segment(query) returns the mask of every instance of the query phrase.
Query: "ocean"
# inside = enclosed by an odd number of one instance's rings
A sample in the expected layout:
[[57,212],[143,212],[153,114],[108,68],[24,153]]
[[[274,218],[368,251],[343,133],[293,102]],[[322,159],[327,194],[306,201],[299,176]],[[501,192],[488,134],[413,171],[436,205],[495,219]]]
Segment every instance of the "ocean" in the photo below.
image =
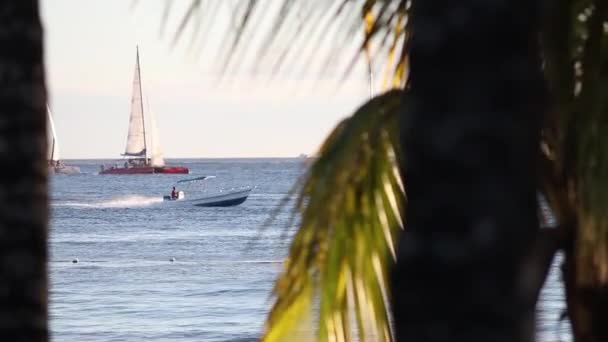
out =
[[[191,175],[97,175],[102,161],[72,161],[68,163],[82,168],[81,175],[56,175],[51,177],[50,272],[50,325],[52,341],[223,341],[257,341],[270,305],[270,292],[296,227],[289,227],[289,208],[279,213],[266,229],[260,230],[305,169],[302,159],[199,159],[170,161],[190,168]],[[236,207],[218,208],[181,207],[162,204],[162,196],[168,194],[177,180],[202,175],[217,176],[202,183],[177,188],[190,195],[244,186],[255,187],[246,202]],[[570,341],[568,323],[559,323],[559,317],[565,305],[556,261],[542,293],[538,311],[538,342]]]

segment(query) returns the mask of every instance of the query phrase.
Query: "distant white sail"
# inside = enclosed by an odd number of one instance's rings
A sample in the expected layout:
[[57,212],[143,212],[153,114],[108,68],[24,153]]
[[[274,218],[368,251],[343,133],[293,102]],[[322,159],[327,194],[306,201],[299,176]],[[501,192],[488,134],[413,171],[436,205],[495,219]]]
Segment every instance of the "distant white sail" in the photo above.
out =
[[56,131],[54,121],[52,117],[50,109],[47,104],[47,110],[48,126],[47,135],[48,147],[47,156],[48,160],[56,161],[60,161],[60,155],[59,148]]
[[163,155],[160,146],[160,141],[155,117],[150,108],[148,102],[148,112],[147,110],[148,117],[148,121],[150,125],[151,130],[150,138],[150,142],[149,146],[151,146],[151,165],[155,167],[160,167],[165,165]]
[[146,143],[146,137],[144,116],[141,83],[141,79],[139,57],[138,49],[137,48],[136,63],[133,84],[133,89],[131,101],[131,108],[129,128],[126,147],[124,155],[127,156],[142,157],[147,158]]

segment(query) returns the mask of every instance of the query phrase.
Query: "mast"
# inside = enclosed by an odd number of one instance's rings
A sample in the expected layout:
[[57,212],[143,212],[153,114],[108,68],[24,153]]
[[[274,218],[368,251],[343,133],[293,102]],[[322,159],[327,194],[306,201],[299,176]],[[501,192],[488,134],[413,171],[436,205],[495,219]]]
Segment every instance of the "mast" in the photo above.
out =
[[139,83],[140,103],[142,115],[143,136],[144,148],[144,157],[146,164],[148,159],[147,157],[148,155],[146,138],[145,115],[143,103],[142,87],[141,76],[140,61],[139,54],[138,45],[136,45],[136,67],[138,71],[137,73],[139,78],[138,83]]

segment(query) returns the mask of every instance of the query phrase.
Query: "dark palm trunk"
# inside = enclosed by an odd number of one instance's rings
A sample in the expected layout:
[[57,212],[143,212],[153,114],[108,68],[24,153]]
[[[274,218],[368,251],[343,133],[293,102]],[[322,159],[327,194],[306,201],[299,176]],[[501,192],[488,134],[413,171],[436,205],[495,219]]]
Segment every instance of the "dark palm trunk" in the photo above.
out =
[[[585,216],[590,204],[585,198],[590,188],[584,185],[585,173],[596,175],[596,181],[605,177],[605,171],[595,171],[594,162],[589,162],[580,147],[585,136],[593,136],[596,129],[602,130],[600,117],[606,113],[605,79],[608,74],[608,64],[606,60],[606,48],[605,23],[608,19],[608,3],[604,0],[594,0],[584,4],[593,10],[583,25],[575,14],[580,13],[585,9],[579,2],[570,0],[546,1],[544,44],[548,77],[555,105],[555,124],[559,129],[554,139],[559,158],[556,167],[559,182],[553,187],[562,192],[558,195],[562,217],[562,224],[567,234],[562,268],[569,318],[571,323],[574,340],[578,342],[598,342],[608,341],[608,325],[605,320],[608,315],[608,286],[598,267],[605,266],[608,261],[602,257],[606,237],[600,225],[593,227],[585,226]],[[605,159],[601,140],[596,140],[594,145],[598,150],[597,160]],[[574,60],[578,60],[584,72],[576,78],[573,70]],[[576,81],[582,81],[581,92],[575,96]],[[593,205],[605,207],[605,200],[595,199]],[[586,39],[582,39],[580,26],[584,26]],[[582,53],[576,48],[582,48]]]
[[566,295],[568,310],[568,316],[572,324],[573,335],[576,342],[601,342],[608,341],[608,326],[605,321],[608,316],[608,288],[605,286],[582,286],[577,283],[577,267],[576,260],[573,256],[573,250],[567,250],[565,259],[562,266],[563,274],[566,290]]
[[572,324],[573,335],[576,342],[601,342],[608,341],[608,326],[605,321],[608,316],[608,288],[605,286],[580,286],[577,282],[577,267],[576,260],[573,256],[573,250],[567,250],[565,259],[562,266],[563,274],[566,290],[566,295],[568,310],[568,316]]
[[0,180],[0,336],[3,341],[25,341],[32,342],[48,340],[47,317],[47,305],[46,240],[47,236],[46,151],[46,94],[43,61],[43,38],[37,0],[0,0],[0,92],[0,165],[2,169]]
[[500,1],[496,0],[422,0],[413,2],[410,89],[402,122],[402,143],[405,148],[403,171],[408,185],[407,228],[400,238],[398,259],[392,277],[393,306],[397,341],[503,341],[508,342],[533,341],[535,297],[538,290],[538,271],[529,263],[538,235],[538,221],[536,211],[536,165],[541,116],[544,110],[544,86],[539,57],[537,17],[539,9],[529,0]]

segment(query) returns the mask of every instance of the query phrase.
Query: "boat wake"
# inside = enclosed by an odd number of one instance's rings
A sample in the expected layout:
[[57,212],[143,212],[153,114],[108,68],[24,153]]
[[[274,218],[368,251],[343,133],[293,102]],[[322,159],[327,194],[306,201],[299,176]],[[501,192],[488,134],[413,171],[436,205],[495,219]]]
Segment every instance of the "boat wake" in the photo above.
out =
[[109,200],[93,201],[88,202],[68,201],[62,202],[60,201],[53,203],[53,206],[83,208],[131,208],[151,206],[155,204],[163,203],[163,199],[160,197],[151,197],[135,195],[128,195],[114,198]]

